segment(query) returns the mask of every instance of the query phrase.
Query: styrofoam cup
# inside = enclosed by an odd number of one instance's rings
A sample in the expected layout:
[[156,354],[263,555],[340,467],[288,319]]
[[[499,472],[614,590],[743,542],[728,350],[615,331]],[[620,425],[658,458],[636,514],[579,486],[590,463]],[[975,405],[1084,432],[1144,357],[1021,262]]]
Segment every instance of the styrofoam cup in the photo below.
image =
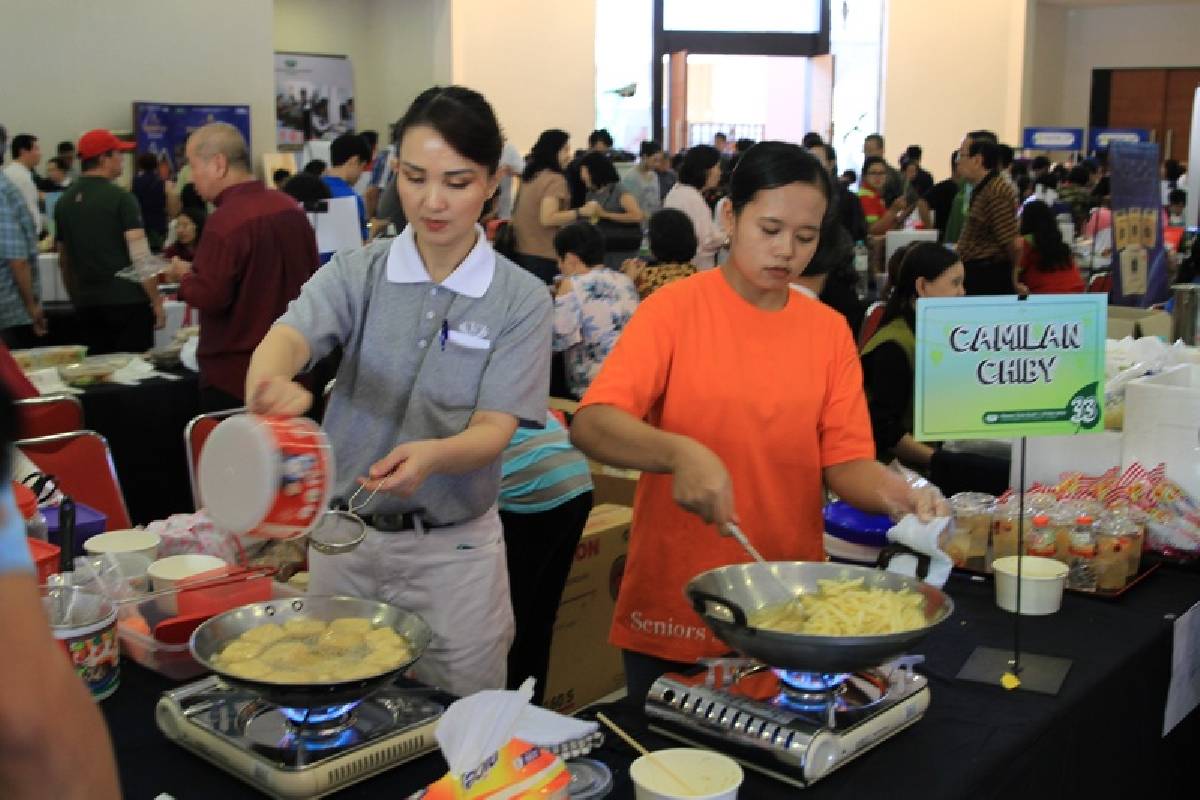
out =
[[180,554],[161,559],[151,563],[147,571],[154,591],[163,591],[175,588],[180,580],[226,566],[226,562],[215,556],[204,554]]
[[152,562],[156,560],[161,538],[158,534],[139,529],[113,531],[95,535],[84,541],[83,546],[86,553],[94,555],[110,553],[135,553],[146,557]]
[[[635,787],[636,800],[731,800],[736,798],[744,776],[741,766],[734,760],[717,752],[695,748],[674,748],[655,751],[653,757],[641,756],[630,766],[630,775]],[[665,763],[673,773],[686,781],[692,793],[687,793],[679,783],[656,764],[656,760]]]
[[[1022,556],[1021,571],[1021,614],[1026,615],[1045,615],[1057,612],[1060,607],[1068,569],[1066,565],[1054,559],[1032,556]],[[1017,607],[1017,578],[1018,556],[1005,556],[994,561],[996,603],[999,607],[1010,612],[1015,612]]]

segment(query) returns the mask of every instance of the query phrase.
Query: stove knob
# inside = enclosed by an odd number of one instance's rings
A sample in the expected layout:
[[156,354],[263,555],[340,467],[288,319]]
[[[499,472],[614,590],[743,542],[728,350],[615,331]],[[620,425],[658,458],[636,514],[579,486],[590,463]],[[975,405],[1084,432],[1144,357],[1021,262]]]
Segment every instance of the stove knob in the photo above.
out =
[[804,768],[804,776],[806,781],[810,783],[820,779],[833,770],[841,759],[842,754],[839,739],[826,731],[821,731],[814,736],[810,742],[807,750]]

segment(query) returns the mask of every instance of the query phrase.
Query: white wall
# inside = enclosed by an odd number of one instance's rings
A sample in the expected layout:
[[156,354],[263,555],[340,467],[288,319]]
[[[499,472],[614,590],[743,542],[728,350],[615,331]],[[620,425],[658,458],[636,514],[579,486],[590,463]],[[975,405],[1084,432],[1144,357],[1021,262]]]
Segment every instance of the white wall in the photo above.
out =
[[415,96],[429,86],[449,81],[449,45],[448,4],[446,0],[274,0],[274,50],[343,55],[350,57],[355,81],[356,108],[359,130],[376,130],[385,142],[389,125],[397,120]]
[[586,137],[595,125],[595,0],[506,0],[501,5],[492,0],[450,0],[451,65],[453,82],[481,91],[493,105],[508,138],[526,153],[544,128],[562,128],[570,133],[572,147],[586,147]]
[[926,154],[923,164],[938,179],[948,176],[948,154],[958,147],[964,134],[971,129],[994,129],[1003,141],[1016,142],[1020,133],[1023,105],[1023,77],[1026,70],[1026,29],[1028,0],[889,0],[885,25],[883,82],[884,92],[881,127],[888,144],[888,159],[894,163],[907,145],[922,144]]
[[1087,127],[1092,70],[1099,68],[1166,67],[1200,67],[1200,48],[1197,43],[1200,32],[1200,2],[1183,3],[1075,9],[1068,11],[1065,38],[1065,67],[1062,86],[1062,124]]
[[100,126],[124,132],[132,129],[132,104],[134,100],[251,105],[252,145],[256,155],[274,148],[273,68],[271,51],[272,11],[270,0],[205,0],[201,2],[163,2],[159,0],[122,0],[118,5],[90,0],[6,0],[3,4],[0,44],[4,75],[0,119],[12,135],[24,131],[39,136],[47,159],[60,139],[76,140],[83,131]]
[[1031,11],[1032,43],[1033,59],[1032,68],[1025,77],[1026,85],[1030,88],[1032,97],[1026,125],[1066,125],[1063,104],[1063,80],[1066,64],[1068,9],[1062,6],[1039,3]]

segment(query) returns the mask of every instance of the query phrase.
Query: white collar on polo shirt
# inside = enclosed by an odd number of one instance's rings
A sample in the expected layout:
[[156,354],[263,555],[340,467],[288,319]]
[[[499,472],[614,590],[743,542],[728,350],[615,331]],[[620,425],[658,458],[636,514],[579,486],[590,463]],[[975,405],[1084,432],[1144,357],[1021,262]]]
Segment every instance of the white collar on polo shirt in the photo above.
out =
[[[495,254],[481,226],[476,225],[477,242],[462,262],[440,286],[461,295],[477,299],[485,294],[493,279],[495,271]],[[424,283],[432,281],[416,246],[412,225],[408,225],[393,242],[387,258],[387,280],[393,283]]]

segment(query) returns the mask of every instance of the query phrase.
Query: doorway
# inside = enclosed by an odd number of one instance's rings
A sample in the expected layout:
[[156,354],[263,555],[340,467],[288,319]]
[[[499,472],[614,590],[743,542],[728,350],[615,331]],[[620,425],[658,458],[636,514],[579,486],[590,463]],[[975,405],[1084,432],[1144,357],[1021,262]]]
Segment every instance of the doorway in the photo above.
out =
[[1163,159],[1187,160],[1191,129],[1193,100],[1200,83],[1200,67],[1184,68],[1109,69],[1093,70],[1090,127],[1128,127],[1149,130],[1152,141],[1161,144]]
[[707,54],[689,54],[684,50],[664,56],[665,127],[670,148],[674,152],[696,144],[710,144],[717,133],[724,133],[731,144],[739,139],[758,141],[766,139],[799,142],[808,131],[815,131],[828,141],[831,132],[833,112],[834,56],[828,55],[809,57]]

